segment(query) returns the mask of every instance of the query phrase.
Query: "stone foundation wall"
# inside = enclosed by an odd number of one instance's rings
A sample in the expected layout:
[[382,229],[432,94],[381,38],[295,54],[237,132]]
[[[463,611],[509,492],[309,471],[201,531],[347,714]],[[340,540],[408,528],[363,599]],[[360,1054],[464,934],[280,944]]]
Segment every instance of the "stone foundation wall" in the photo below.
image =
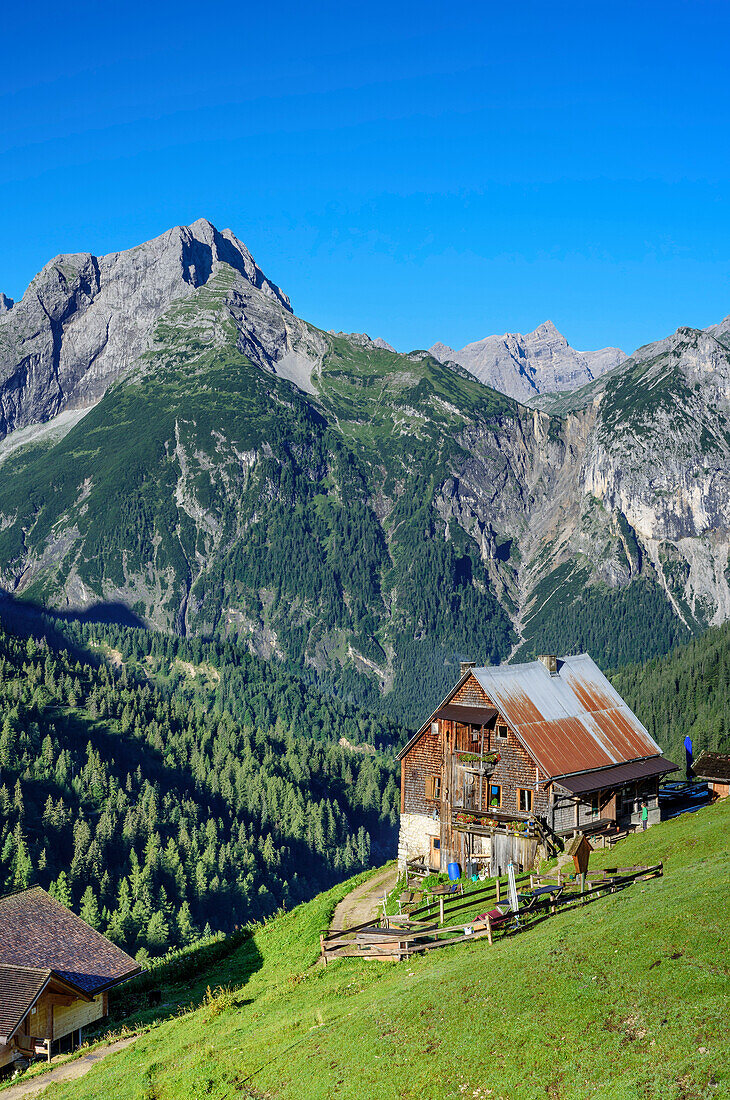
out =
[[406,861],[417,856],[422,856],[428,865],[430,858],[430,845],[431,837],[440,835],[440,821],[428,815],[415,813],[401,813],[398,849],[398,866],[400,871],[405,869]]

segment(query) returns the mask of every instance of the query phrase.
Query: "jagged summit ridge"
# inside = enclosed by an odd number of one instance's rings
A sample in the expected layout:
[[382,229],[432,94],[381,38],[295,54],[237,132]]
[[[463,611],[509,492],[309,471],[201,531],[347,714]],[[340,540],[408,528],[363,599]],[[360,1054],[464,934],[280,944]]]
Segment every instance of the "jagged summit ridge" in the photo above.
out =
[[124,375],[149,347],[155,325],[170,304],[204,286],[221,264],[232,268],[240,280],[291,315],[290,299],[260,270],[248,249],[228,228],[221,232],[202,217],[189,226],[175,226],[156,238],[134,248],[97,257],[89,252],[59,255],[48,263],[30,284],[21,301],[9,308],[0,306],[0,439],[14,429],[46,420],[67,409],[88,407],[100,399],[112,383]]
[[549,319],[529,334],[511,333],[491,336],[456,350],[440,342],[433,345],[429,352],[442,362],[455,362],[466,369],[482,382],[518,400],[524,401],[543,393],[572,390],[584,385],[627,358],[619,348],[606,348],[596,351],[580,352],[572,347]]

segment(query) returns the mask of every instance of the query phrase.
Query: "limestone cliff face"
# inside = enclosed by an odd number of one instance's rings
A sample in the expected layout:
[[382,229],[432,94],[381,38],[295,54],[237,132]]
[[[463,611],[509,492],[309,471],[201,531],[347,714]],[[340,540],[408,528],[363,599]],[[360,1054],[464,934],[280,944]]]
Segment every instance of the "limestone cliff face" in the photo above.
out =
[[[558,418],[538,413],[499,426],[494,433],[465,441],[470,457],[442,490],[440,511],[453,517],[481,543],[483,555],[491,560],[494,580],[515,602],[517,625],[534,604],[533,593],[542,578],[566,562],[578,560],[589,566],[593,577],[615,587],[644,572],[659,580],[679,617],[691,627],[724,621],[730,614],[730,351],[710,333],[681,328],[672,336],[642,349],[611,375],[586,388],[579,404]],[[520,550],[518,559],[499,550],[507,538]]]
[[647,552],[681,617],[688,613],[700,622],[722,622],[730,611],[730,593],[728,589],[728,550],[730,539],[730,351],[709,333],[683,328],[665,341],[644,350],[627,365],[627,369],[611,378],[597,399],[597,424],[587,438],[580,479],[582,493],[599,499],[606,509],[622,513]]
[[45,266],[13,309],[0,308],[0,439],[13,430],[50,419],[65,410],[90,406],[99,401],[110,385],[124,375],[148,348],[155,325],[171,304],[205,284],[221,262],[230,266],[245,282],[290,312],[289,299],[263,275],[246,247],[228,230],[219,232],[203,218],[188,227],[176,227],[137,248],[100,257],[87,253],[59,256]]

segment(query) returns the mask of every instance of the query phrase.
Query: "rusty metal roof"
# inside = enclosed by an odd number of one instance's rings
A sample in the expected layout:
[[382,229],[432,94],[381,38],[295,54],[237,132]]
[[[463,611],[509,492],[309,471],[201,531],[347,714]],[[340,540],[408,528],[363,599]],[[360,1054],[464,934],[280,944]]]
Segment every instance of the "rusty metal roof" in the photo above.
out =
[[550,778],[584,772],[660,755],[662,750],[587,653],[557,659],[557,673],[551,674],[541,662],[473,668],[472,672],[492,703],[499,709],[545,775]]

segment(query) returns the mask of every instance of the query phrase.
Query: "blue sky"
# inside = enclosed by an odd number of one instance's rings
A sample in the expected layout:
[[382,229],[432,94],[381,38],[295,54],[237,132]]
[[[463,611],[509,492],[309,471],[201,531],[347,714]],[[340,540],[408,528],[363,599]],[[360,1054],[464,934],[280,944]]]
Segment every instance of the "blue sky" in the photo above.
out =
[[442,340],[456,347],[496,331],[528,331],[549,316],[578,349],[617,344],[628,350],[686,324],[704,327],[730,313],[730,172],[728,51],[730,4],[724,2],[383,4],[109,3],[45,4],[5,6],[0,44],[0,289],[18,299],[38,269],[57,252],[120,250],[201,216],[238,233],[266,272],[290,295],[296,312],[319,326],[381,335],[403,350]]

